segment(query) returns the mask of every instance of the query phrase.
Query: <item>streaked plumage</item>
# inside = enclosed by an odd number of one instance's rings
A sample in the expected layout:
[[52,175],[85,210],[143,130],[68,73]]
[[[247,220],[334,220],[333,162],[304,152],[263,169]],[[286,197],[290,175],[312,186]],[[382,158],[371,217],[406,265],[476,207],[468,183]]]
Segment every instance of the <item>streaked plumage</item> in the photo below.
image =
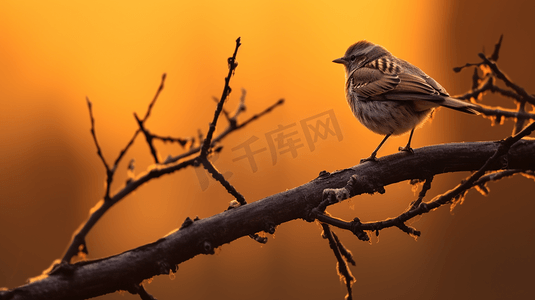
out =
[[411,131],[407,146],[399,149],[412,152],[410,143],[414,129],[425,121],[437,106],[443,106],[467,113],[476,114],[478,106],[473,104],[449,97],[447,91],[437,82],[415,66],[404,60],[397,58],[381,46],[365,41],[359,41],[348,48],[344,56],[333,61],[344,65],[346,72],[346,83],[345,88],[347,101],[355,117],[366,127],[376,133],[386,136],[369,158],[361,161],[376,160],[376,153],[390,135],[398,135]]

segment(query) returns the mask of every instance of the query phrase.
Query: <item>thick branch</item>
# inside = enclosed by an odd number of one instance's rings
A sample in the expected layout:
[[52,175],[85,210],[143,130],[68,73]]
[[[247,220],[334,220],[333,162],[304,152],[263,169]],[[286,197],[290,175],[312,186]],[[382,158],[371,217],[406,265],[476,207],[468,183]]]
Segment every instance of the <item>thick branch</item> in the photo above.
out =
[[[299,187],[267,197],[261,200],[200,220],[153,243],[108,258],[81,262],[71,265],[60,266],[57,271],[45,278],[9,291],[0,292],[0,299],[83,299],[114,292],[119,289],[126,290],[146,279],[157,275],[168,274],[170,270],[176,270],[177,265],[198,255],[212,253],[214,248],[255,232],[271,230],[275,226],[299,218],[311,220],[310,213],[322,200],[322,191],[327,188],[344,187],[351,176],[356,175],[355,190],[356,194],[371,193],[383,189],[388,185],[409,179],[425,179],[437,174],[452,172],[478,170],[496,151],[500,144],[493,142],[475,142],[438,145],[415,149],[413,155],[403,152],[380,158],[377,163],[366,163],[330,174],[325,172],[319,177]],[[507,169],[535,170],[535,140],[519,140],[507,153]],[[497,170],[504,167],[498,162],[489,166],[488,170]]]

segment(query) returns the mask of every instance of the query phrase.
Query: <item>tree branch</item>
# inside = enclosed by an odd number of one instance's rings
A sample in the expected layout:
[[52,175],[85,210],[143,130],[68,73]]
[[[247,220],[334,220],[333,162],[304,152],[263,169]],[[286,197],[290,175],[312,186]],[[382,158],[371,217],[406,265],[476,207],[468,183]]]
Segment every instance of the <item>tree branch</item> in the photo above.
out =
[[[377,163],[367,163],[332,173],[325,172],[317,178],[299,187],[267,197],[261,200],[223,212],[208,218],[192,222],[187,226],[153,243],[108,258],[80,262],[70,265],[60,265],[56,271],[35,282],[7,291],[0,292],[0,299],[83,299],[121,290],[126,290],[145,279],[158,275],[167,274],[179,264],[197,255],[213,253],[213,249],[241,237],[261,231],[273,231],[274,226],[296,219],[314,220],[312,212],[323,200],[322,193],[325,188],[343,187],[353,175],[357,175],[354,185],[354,195],[379,191],[391,184],[406,180],[427,178],[443,173],[478,170],[495,153],[501,143],[493,142],[475,142],[438,145],[415,149],[414,154],[398,153],[380,158]],[[520,140],[511,147],[506,156],[509,169],[535,170],[535,140]],[[500,161],[488,164],[488,170],[499,170],[504,167]]]
[[[278,106],[282,105],[284,103],[284,99],[280,99],[275,103],[270,106],[261,112],[254,115],[249,118],[243,122],[239,124],[238,123],[234,124],[230,122],[226,129],[224,130],[218,135],[212,139],[211,147],[215,145],[215,144],[223,139],[229,134],[244,127],[250,123],[257,120],[261,117],[265,115],[270,112]],[[185,153],[180,154],[176,156],[171,156],[166,159],[164,163],[172,163],[180,160],[195,154],[201,150],[201,147],[193,147]]]
[[202,144],[200,156],[202,157],[206,157],[210,148],[212,144],[212,138],[215,131],[216,125],[220,114],[223,108],[224,103],[231,91],[230,84],[230,80],[237,66],[236,58],[237,52],[241,44],[239,37],[236,41],[236,46],[234,51],[233,56],[228,59],[228,67],[229,69],[227,77],[225,79],[225,85],[220,99],[217,108],[214,113],[214,116],[205,139]]

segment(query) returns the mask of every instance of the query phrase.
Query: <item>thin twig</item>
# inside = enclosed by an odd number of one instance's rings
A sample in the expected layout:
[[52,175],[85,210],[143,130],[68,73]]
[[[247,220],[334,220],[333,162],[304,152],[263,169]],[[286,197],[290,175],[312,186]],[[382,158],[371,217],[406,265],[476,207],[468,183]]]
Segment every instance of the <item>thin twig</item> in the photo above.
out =
[[227,77],[225,79],[225,85],[219,102],[212,121],[210,124],[208,132],[204,141],[201,148],[200,157],[207,157],[210,148],[212,144],[212,139],[216,126],[219,116],[223,108],[224,103],[231,91],[230,85],[230,80],[237,66],[236,57],[238,49],[241,44],[239,37],[236,41],[236,46],[234,51],[233,56],[228,59],[228,67],[229,69]]
[[141,121],[135,112],[134,116],[139,126],[139,131],[140,129],[143,133],[145,137],[147,143],[150,149],[151,154],[153,157],[154,161],[158,164],[159,162],[158,155],[155,148],[154,149],[153,140],[153,135],[145,128],[142,119]]
[[504,117],[504,118],[523,119],[523,120],[530,119],[535,120],[535,114],[526,112],[524,111],[519,111],[503,108],[493,108],[488,106],[482,105],[478,105],[480,106],[474,109],[486,116],[492,116],[501,118]]
[[[156,93],[149,105],[144,117],[142,120],[142,123],[146,121],[150,115],[152,109],[162,90],[163,90],[166,77],[166,73],[165,72],[162,76],[160,84]],[[131,147],[140,130],[136,130],[134,134],[130,140],[125,147],[120,152],[114,163],[114,166],[117,166],[130,147]]]
[[[223,139],[229,134],[239,129],[243,128],[250,123],[256,120],[270,112],[275,108],[280,105],[284,104],[284,99],[281,99],[261,112],[252,116],[240,124],[233,125],[231,124],[223,131],[217,136],[212,139],[211,147],[215,145],[215,144]],[[201,147],[197,146],[193,147],[186,152],[176,156],[172,156],[167,158],[164,163],[172,163],[190,156],[195,154],[200,151]]]
[[333,237],[334,233],[330,229],[328,224],[321,223],[322,229],[323,227],[323,232],[322,236],[329,241],[329,245],[335,256],[337,261],[337,271],[340,277],[341,281],[343,281],[346,286],[347,292],[348,292],[345,299],[350,300],[352,299],[352,284],[356,281],[348,267],[347,263],[343,258],[339,247],[339,243],[337,243],[337,238]]
[[101,149],[96,136],[95,127],[95,123],[92,110],[92,104],[87,96],[86,99],[90,116],[91,127],[90,131],[97,149],[97,154],[101,160],[107,172],[110,170],[110,169],[104,157],[103,156]]
[[159,140],[165,143],[165,142],[178,143],[181,147],[185,147],[188,143],[192,143],[196,140],[192,137],[186,138],[177,138],[169,136],[166,137],[157,135],[155,134],[151,134],[153,138],[154,139]]
[[[523,118],[519,117],[516,120],[515,125],[513,130],[513,134],[515,134],[521,131],[527,118]],[[526,113],[525,107],[526,103],[525,101],[521,101],[517,103],[517,108],[518,114],[522,114]]]
[[[109,208],[142,185],[150,180],[158,178],[163,175],[175,172],[189,166],[194,166],[199,160],[199,156],[179,163],[174,163],[180,159],[191,155],[200,151],[200,147],[194,147],[188,151],[189,155],[184,155],[173,161],[166,160],[165,165],[158,165],[158,167],[150,170],[145,174],[135,179],[128,180],[126,185],[114,195],[110,196],[108,191],[105,201],[99,202],[91,211],[89,219],[85,221],[75,233],[62,259],[63,262],[68,262],[81,251],[87,254],[87,248],[85,245],[85,237],[90,230]],[[107,185],[109,190],[115,169],[121,159],[133,143],[137,135],[143,128],[143,122],[147,120],[156,101],[160,93],[163,89],[166,76],[167,75],[163,74],[161,83],[154,97],[149,105],[145,116],[141,120],[135,115],[137,121],[140,128],[138,128],[131,139],[126,146],[120,153],[115,162],[114,169],[108,171]],[[269,107],[264,111],[252,117],[243,123],[239,125],[234,124],[232,128],[226,130],[212,140],[211,146],[224,138],[230,133],[246,125],[264,115],[278,105],[282,104],[281,100],[275,104]],[[235,57],[239,42],[238,38],[236,49],[232,60],[233,64],[229,65],[229,69],[236,69]],[[157,138],[164,139],[151,134],[146,130],[143,132],[151,139]],[[228,96],[229,89],[227,85],[230,78],[231,72],[228,75],[225,88]],[[238,202],[245,204],[245,198],[236,196]],[[93,128],[94,122],[91,110],[91,106],[88,99],[88,104],[90,107],[90,114]],[[252,235],[255,240],[262,242],[266,239]],[[154,147],[151,147],[151,152],[156,161],[155,151]]]
[[[230,116],[228,112],[225,108],[222,108],[222,112],[224,116],[225,116],[228,121],[230,121]],[[214,96],[214,97],[211,98],[217,103],[219,103],[219,99],[218,98]]]
[[242,88],[242,94],[241,94],[239,103],[237,108],[233,115],[234,116],[231,116],[229,121],[232,120],[233,120],[235,123],[237,118],[240,113],[245,111],[246,110],[245,101],[247,92],[246,90]]
[[535,97],[527,93],[524,88],[521,87],[512,82],[507,75],[500,70],[496,64],[496,63],[488,59],[484,54],[480,53],[479,56],[487,66],[489,66],[498,79],[501,79],[507,86],[511,88],[518,94],[526,101],[534,105],[535,105]]
[[115,169],[115,165],[113,169],[110,169],[110,168],[102,154],[101,148],[98,142],[96,135],[95,128],[95,124],[92,109],[92,104],[89,99],[90,98],[86,97],[88,108],[90,115],[91,127],[90,131],[97,149],[97,154],[100,158],[106,170],[106,187],[104,195],[104,199],[107,200],[110,198],[110,189],[111,183],[113,180],[113,176]]
[[499,56],[499,52],[501,48],[501,46],[503,39],[503,34],[502,34],[499,39],[499,40],[495,46],[493,54],[490,57],[491,60],[496,61],[498,60]]
[[243,205],[247,204],[246,200],[223,176],[207,158],[199,156],[201,162],[206,170],[211,174],[213,178],[219,182],[227,191],[230,194],[241,204],[239,205]]
[[412,203],[409,209],[410,210],[411,210],[419,206],[425,196],[427,192],[431,187],[431,184],[434,178],[434,176],[429,176],[425,181],[420,192],[417,200]]

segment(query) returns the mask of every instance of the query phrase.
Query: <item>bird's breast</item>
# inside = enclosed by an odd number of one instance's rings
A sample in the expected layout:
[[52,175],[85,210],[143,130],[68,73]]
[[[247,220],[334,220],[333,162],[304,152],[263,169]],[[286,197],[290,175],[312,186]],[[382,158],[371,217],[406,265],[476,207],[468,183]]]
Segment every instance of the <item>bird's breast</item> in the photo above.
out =
[[413,101],[397,101],[375,100],[368,100],[362,99],[354,94],[347,94],[348,103],[355,117],[367,128],[376,133],[383,135],[391,134],[398,135],[405,133],[411,130],[424,122],[433,110],[433,108],[422,111],[416,111]]

